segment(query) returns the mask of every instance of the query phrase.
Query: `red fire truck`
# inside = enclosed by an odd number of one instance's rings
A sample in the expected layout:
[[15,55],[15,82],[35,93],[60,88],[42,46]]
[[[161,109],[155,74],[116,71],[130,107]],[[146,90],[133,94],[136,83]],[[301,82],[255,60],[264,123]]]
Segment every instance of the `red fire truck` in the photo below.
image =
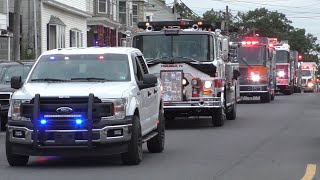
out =
[[287,41],[282,41],[274,46],[274,47],[276,51],[276,69],[277,75],[276,80],[277,78],[276,85],[276,92],[279,92],[287,95],[291,95],[294,91],[294,72],[295,74],[294,67],[294,62],[292,58],[290,58],[290,47]]
[[241,74],[240,81],[240,95],[243,97],[252,97],[256,96],[260,97],[261,103],[268,103],[276,97],[274,92],[275,88],[275,63],[273,43],[277,40],[273,38],[261,37],[247,37],[241,40],[240,45],[238,52],[238,58],[240,65],[240,70]]

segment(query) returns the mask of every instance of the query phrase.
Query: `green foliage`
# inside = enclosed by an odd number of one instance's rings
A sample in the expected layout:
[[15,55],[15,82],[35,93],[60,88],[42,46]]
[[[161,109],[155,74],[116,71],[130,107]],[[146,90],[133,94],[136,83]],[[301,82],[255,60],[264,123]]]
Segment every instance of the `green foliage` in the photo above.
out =
[[[291,50],[295,50],[304,55],[304,61],[312,61],[319,62],[318,54],[320,53],[320,46],[317,42],[317,38],[310,34],[306,34],[306,29],[299,29],[292,26],[292,22],[287,18],[285,14],[275,11],[270,11],[265,8],[259,8],[254,10],[246,12],[239,12],[235,17],[229,14],[231,27],[233,26],[239,29],[238,34],[239,37],[246,36],[252,36],[253,34],[257,34],[261,37],[275,37],[279,39],[279,41],[284,40],[288,40]],[[220,21],[225,20],[225,12],[221,11],[215,11],[212,9],[203,14],[203,19],[212,22]]]

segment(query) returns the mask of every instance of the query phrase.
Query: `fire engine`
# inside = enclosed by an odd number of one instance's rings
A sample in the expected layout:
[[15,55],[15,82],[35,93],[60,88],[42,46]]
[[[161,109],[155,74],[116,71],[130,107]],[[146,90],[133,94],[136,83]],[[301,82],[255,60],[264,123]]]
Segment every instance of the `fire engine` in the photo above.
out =
[[300,67],[301,69],[301,74],[302,88],[302,92],[315,92],[316,86],[316,76],[317,64],[314,62],[302,62]]
[[300,63],[299,61],[301,57],[297,51],[290,51],[290,56],[294,64],[293,69],[294,73],[293,74],[293,79],[294,77],[293,81],[294,83],[293,82],[294,88],[294,93],[301,93],[302,84],[301,83],[301,74]]
[[275,98],[275,61],[275,52],[273,46],[275,38],[260,37],[244,37],[239,44],[238,55],[239,59],[241,76],[240,78],[240,93],[241,97],[253,97],[255,96],[260,97],[260,101],[263,103],[268,103]]
[[237,80],[240,75],[239,68],[239,64],[235,62],[228,56],[229,52],[229,38],[223,35],[218,27],[204,21],[183,21],[170,21],[142,22],[138,23],[138,27],[144,31],[131,35],[129,32],[127,37],[126,42],[132,46],[141,50],[148,64],[150,71],[160,77],[162,84],[162,95],[164,103],[164,112],[166,123],[170,123],[177,117],[206,116],[211,116],[213,126],[223,126],[225,119],[232,120],[236,119],[237,102],[240,98],[239,93],[239,86]]
[[274,47],[276,51],[276,69],[277,75],[276,80],[277,78],[276,85],[276,92],[279,92],[287,95],[291,95],[294,91],[294,62],[292,58],[290,58],[290,47],[287,41],[283,41],[278,44],[277,43]]

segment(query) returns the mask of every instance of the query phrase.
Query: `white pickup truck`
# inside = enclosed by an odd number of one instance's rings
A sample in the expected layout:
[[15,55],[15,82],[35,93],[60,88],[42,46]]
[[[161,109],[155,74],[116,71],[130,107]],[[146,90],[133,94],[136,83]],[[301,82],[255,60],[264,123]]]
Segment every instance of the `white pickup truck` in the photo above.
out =
[[8,116],[8,124],[6,134],[6,153],[8,162],[12,166],[22,166],[28,163],[29,156],[92,156],[116,154],[121,154],[123,164],[138,165],[142,159],[142,144],[146,141],[149,152],[158,153],[163,151],[165,138],[163,114],[163,107],[160,89],[160,81],[155,75],[150,74],[143,55],[138,49],[132,48],[69,48],[48,51],[42,54],[32,68],[25,82],[21,84],[21,77],[11,77],[11,87],[18,90],[13,94]]

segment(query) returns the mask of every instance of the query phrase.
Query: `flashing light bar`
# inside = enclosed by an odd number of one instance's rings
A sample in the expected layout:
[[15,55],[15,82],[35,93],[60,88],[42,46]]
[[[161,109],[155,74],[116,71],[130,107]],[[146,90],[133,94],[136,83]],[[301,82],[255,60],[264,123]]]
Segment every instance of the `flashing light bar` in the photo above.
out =
[[256,45],[260,43],[257,41],[242,41],[241,44],[244,45]]
[[44,115],[45,118],[59,118],[63,117],[68,118],[80,118],[83,116],[81,115],[76,115],[70,114],[72,115]]
[[166,27],[174,26],[179,27],[183,29],[192,28],[192,26],[196,24],[197,26],[198,24],[199,28],[211,29],[212,30],[219,29],[221,28],[221,24],[220,22],[218,23],[212,24],[207,21],[190,21],[183,20],[179,21],[162,21],[144,22],[140,22],[137,24],[139,28],[143,29],[147,29],[148,26],[152,26],[154,30],[160,30]]

